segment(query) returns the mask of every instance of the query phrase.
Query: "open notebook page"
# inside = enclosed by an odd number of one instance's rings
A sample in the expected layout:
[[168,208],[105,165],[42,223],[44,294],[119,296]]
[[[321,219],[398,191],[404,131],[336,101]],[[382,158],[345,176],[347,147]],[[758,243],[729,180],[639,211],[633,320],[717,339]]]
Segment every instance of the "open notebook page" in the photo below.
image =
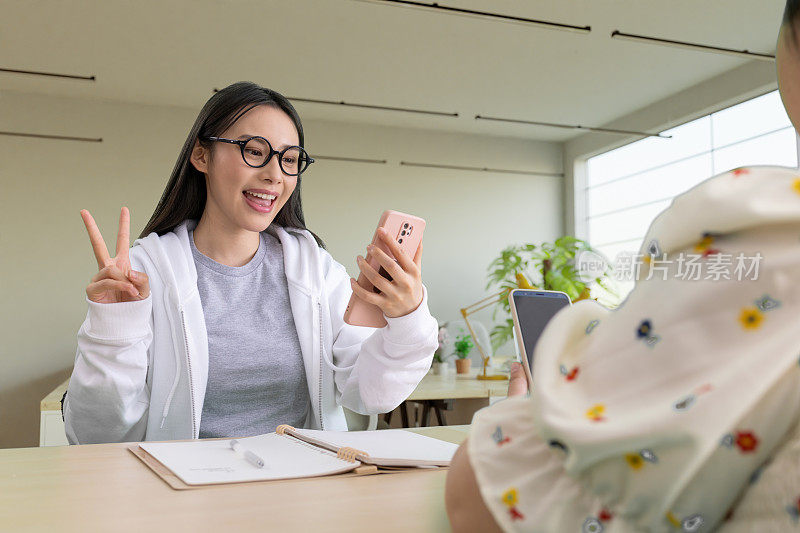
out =
[[259,468],[246,461],[241,455],[230,448],[230,440],[199,440],[184,442],[142,443],[138,445],[169,469],[187,485],[195,485],[311,477],[351,471],[361,464],[338,459],[335,454],[289,437],[273,433],[252,437],[237,439],[244,448],[260,456],[265,462],[264,468]]
[[458,446],[452,443],[410,432],[403,429],[344,432],[295,429],[290,433],[301,435],[310,442],[333,449],[344,447],[350,447],[366,452],[370,456],[361,462],[383,466],[448,466]]

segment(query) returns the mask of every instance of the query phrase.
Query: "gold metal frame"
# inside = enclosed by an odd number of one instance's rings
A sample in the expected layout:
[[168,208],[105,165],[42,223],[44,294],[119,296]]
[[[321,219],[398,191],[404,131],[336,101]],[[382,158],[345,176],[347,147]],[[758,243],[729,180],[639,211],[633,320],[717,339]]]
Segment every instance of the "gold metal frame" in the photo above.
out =
[[499,301],[504,297],[507,297],[511,289],[503,289],[502,291],[472,304],[460,310],[462,316],[468,328],[476,346],[481,354],[483,362],[483,372],[476,377],[479,380],[507,380],[509,377],[503,374],[487,375],[487,366],[489,361],[489,357],[484,350],[480,343],[478,342],[477,337],[467,316],[473,313],[485,308]]

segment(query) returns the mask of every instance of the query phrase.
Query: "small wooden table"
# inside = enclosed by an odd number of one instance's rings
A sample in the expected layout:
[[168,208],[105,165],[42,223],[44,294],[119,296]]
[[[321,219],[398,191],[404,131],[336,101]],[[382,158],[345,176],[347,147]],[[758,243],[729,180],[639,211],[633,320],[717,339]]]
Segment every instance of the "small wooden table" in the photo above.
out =
[[[506,397],[509,380],[479,380],[475,378],[481,370],[473,370],[468,374],[458,374],[454,372],[438,375],[429,372],[423,379],[412,394],[408,397],[407,401],[420,402],[423,406],[421,421],[422,426],[428,426],[431,409],[436,414],[438,425],[447,426],[444,411],[451,409],[453,400],[462,399],[477,399],[497,397]],[[399,408],[403,427],[409,427],[407,406],[405,401]],[[383,417],[386,423],[390,423],[392,413],[388,413]]]
[[[151,531],[261,531],[270,530],[335,531],[447,531],[449,526],[444,507],[445,469],[421,469],[410,472],[354,477],[331,477],[217,486],[185,491],[173,490],[127,449],[129,443],[55,447],[0,449],[0,528],[4,531],[46,531],[71,532],[100,531],[130,532]],[[409,430],[459,444],[468,435],[468,425],[410,429]]]
[[506,396],[508,387],[508,380],[476,380],[479,370],[473,370],[468,374],[457,374],[453,372],[441,375],[434,375],[431,371],[427,374],[408,398],[410,400],[460,399],[471,398],[487,398],[497,396]]

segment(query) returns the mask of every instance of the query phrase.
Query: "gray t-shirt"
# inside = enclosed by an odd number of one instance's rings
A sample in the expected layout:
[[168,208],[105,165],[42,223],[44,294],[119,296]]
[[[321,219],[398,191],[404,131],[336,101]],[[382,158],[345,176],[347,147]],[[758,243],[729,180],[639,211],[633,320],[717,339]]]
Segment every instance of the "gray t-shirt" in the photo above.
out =
[[310,401],[299,340],[291,309],[280,240],[263,231],[258,250],[252,260],[242,267],[232,267],[220,264],[197,251],[191,231],[189,237],[198,276],[197,282],[208,333],[209,373],[199,432],[200,438],[248,436],[272,432],[281,423],[303,428]]

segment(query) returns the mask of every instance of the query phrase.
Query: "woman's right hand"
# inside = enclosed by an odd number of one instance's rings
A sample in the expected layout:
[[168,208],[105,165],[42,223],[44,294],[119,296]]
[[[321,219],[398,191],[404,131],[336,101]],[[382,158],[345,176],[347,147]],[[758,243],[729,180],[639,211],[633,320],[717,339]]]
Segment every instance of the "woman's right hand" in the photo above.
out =
[[81,215],[87,230],[98,265],[99,271],[90,281],[86,289],[86,293],[89,300],[99,303],[114,303],[136,301],[147,298],[150,293],[148,276],[143,272],[138,272],[131,269],[129,257],[130,216],[127,207],[122,207],[120,216],[115,258],[111,258],[101,234],[91,214],[86,210],[81,210]]

